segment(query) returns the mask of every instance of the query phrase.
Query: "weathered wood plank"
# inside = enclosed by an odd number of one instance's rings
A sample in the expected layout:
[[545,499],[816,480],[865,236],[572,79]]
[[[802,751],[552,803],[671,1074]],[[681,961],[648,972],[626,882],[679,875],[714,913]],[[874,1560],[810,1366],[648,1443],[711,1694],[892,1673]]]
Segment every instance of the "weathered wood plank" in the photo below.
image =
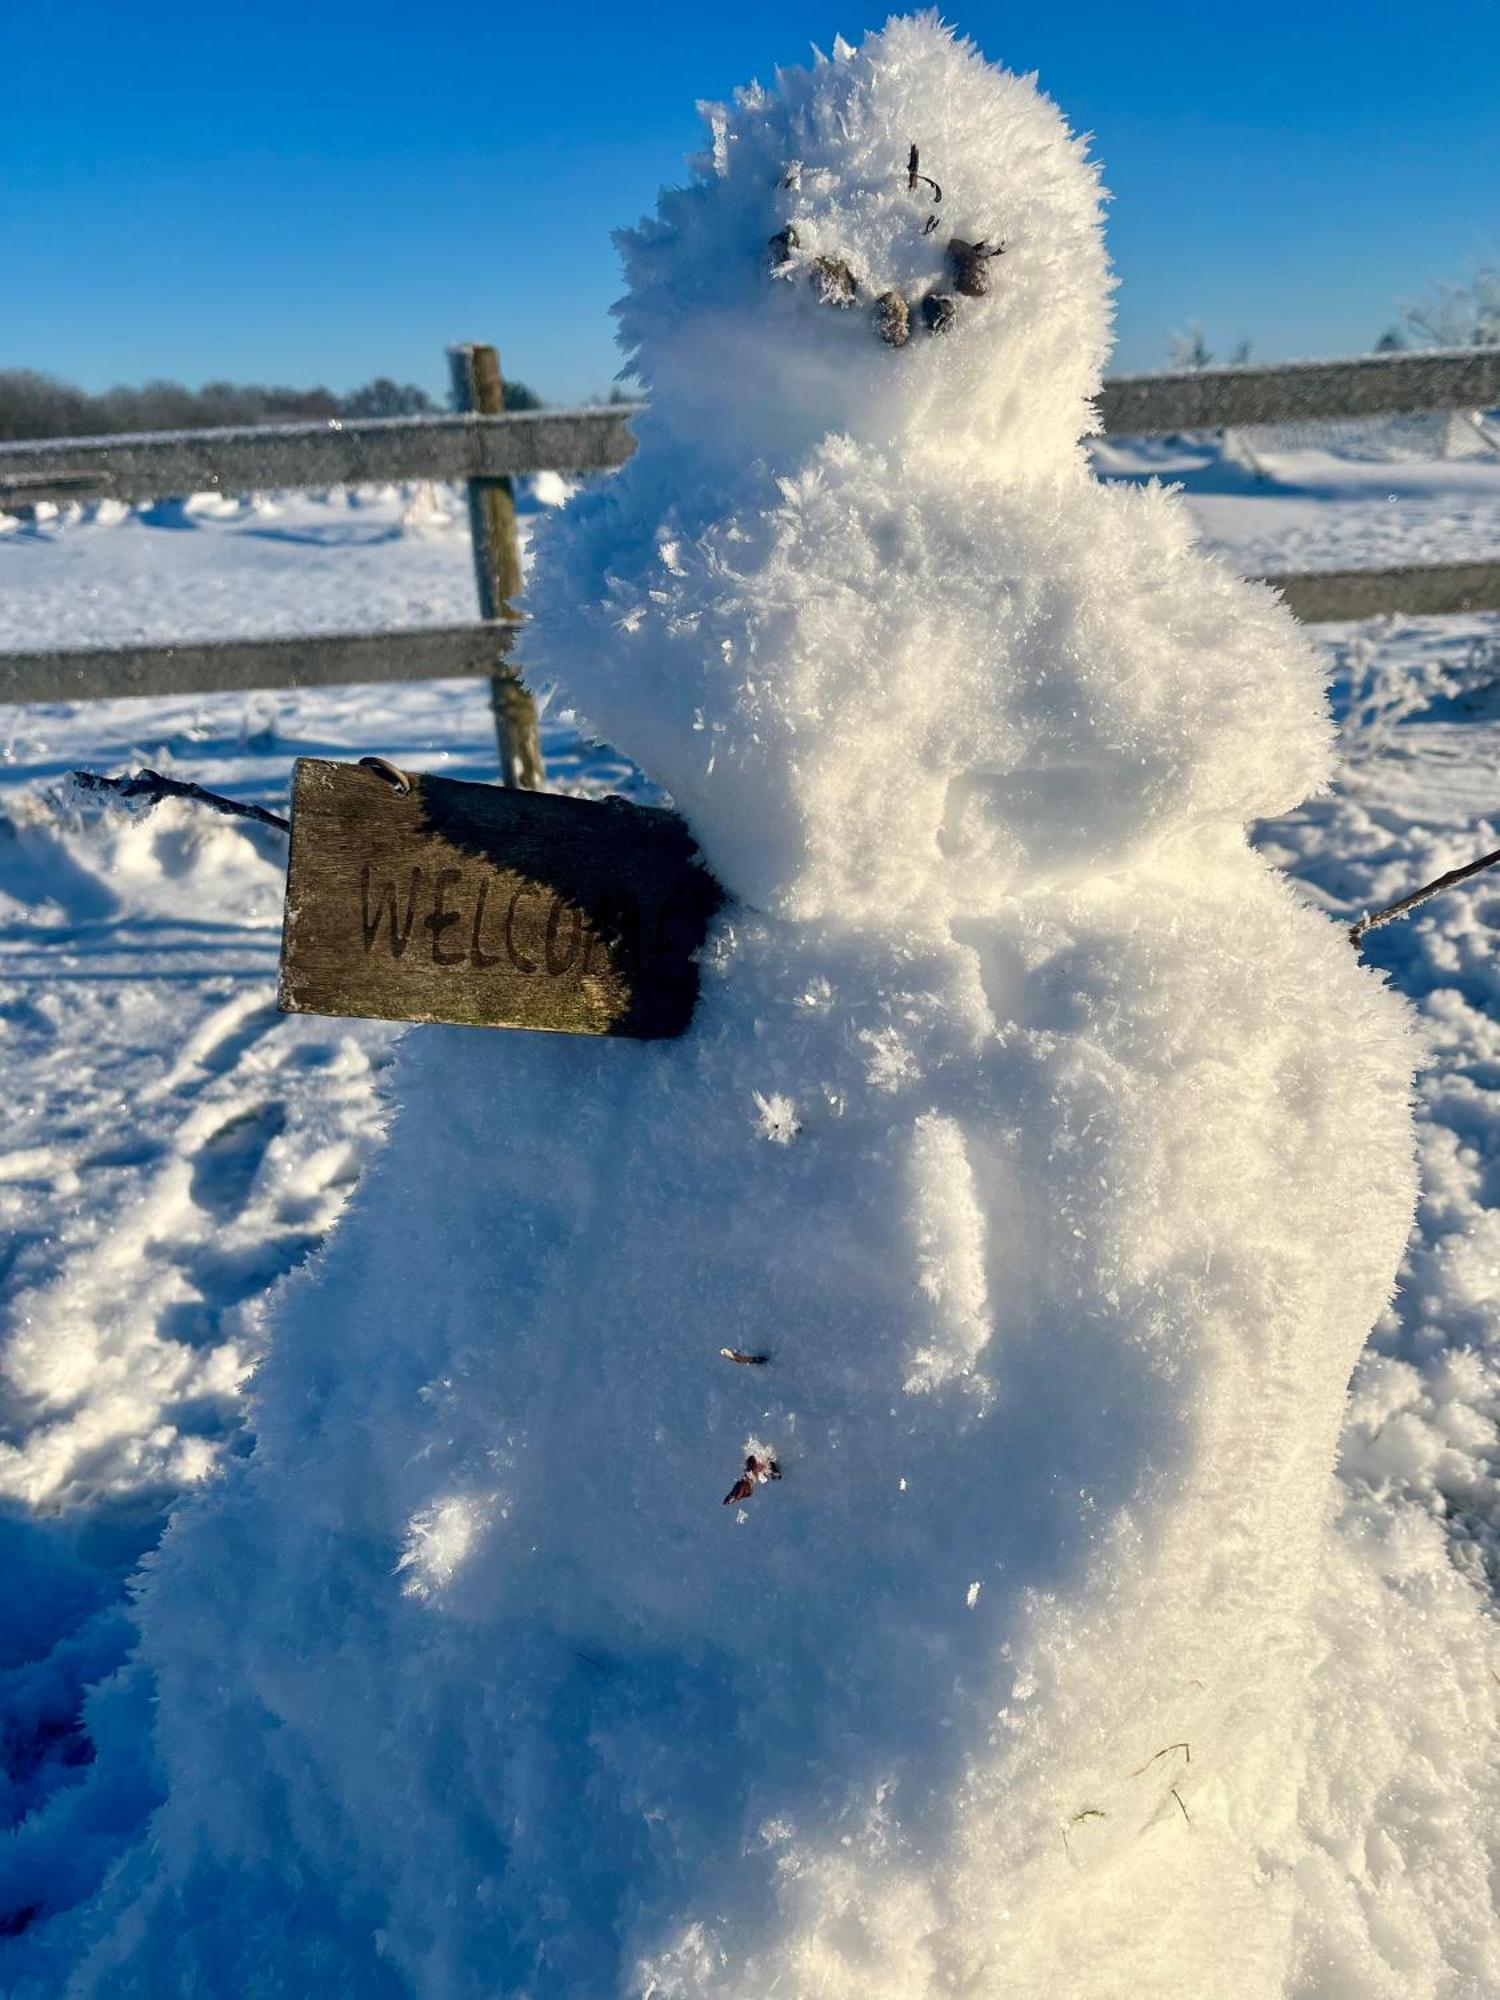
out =
[[1500,610],[1500,563],[1480,562],[1378,571],[1330,571],[1270,576],[1263,579],[1279,590],[1296,617],[1305,622],[1336,622],[1366,619],[1389,614],[1433,616]]
[[423,479],[462,481],[549,469],[567,473],[604,469],[624,463],[634,448],[627,405],[579,411],[537,411],[495,416],[458,415],[333,422],[325,425],[283,425],[0,444],[0,505],[109,498],[130,502],[201,492],[245,493],[268,490]]
[[[500,623],[371,633],[312,635],[302,638],[0,653],[0,704],[184,693],[202,693],[446,677],[493,676],[496,654],[509,648],[519,627]],[[1500,563],[1482,562],[1397,569],[1280,574],[1263,579],[1281,591],[1294,615],[1306,622],[1341,622],[1389,614],[1443,615],[1500,610]]]
[[1356,417],[1436,409],[1484,409],[1500,403],[1500,346],[1431,353],[1381,355],[1349,360],[1203,370],[1109,378],[1099,401],[1101,424],[1106,433],[1133,435]]
[[[242,492],[424,478],[460,481],[547,469],[577,473],[619,466],[635,447],[628,426],[635,409],[623,405],[584,410],[380,419],[0,444],[0,504],[112,497],[132,501],[203,491]],[[1142,434],[1448,408],[1479,409],[1500,405],[1500,346],[1440,353],[1381,355],[1348,360],[1115,377],[1105,383],[1099,406],[1103,427],[1109,433]]]
[[112,648],[0,653],[0,704],[83,700],[152,695],[219,692],[492,675],[498,658],[509,649],[517,628],[513,623],[477,624],[363,633],[331,633],[279,639],[204,641]]
[[[522,586],[522,568],[512,485],[508,477],[470,479],[466,488],[480,616],[487,621],[513,617]],[[545,773],[535,701],[516,671],[504,667],[490,676],[490,691],[503,784],[529,790],[545,789]],[[492,345],[455,346],[448,351],[454,398],[458,410],[492,416],[504,413],[504,387],[498,352]]]
[[688,1026],[699,989],[695,954],[721,896],[680,817],[617,800],[588,801],[304,758],[295,767],[279,1005],[287,1011],[643,1038],[677,1035]]

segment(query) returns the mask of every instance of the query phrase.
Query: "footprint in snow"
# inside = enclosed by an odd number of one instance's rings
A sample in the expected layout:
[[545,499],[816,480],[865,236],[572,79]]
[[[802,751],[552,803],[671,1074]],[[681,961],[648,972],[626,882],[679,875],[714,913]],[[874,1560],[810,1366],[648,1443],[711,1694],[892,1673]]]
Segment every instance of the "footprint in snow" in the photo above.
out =
[[270,1143],[285,1129],[287,1113],[282,1103],[272,1102],[237,1113],[205,1140],[191,1168],[190,1195],[195,1204],[219,1220],[228,1220],[246,1205],[257,1173]]

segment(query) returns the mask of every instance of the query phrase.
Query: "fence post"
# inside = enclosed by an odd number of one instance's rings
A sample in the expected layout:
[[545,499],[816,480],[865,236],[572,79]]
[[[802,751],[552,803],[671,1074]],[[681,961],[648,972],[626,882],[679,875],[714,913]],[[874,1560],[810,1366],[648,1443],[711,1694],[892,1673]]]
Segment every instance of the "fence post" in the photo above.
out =
[[[522,580],[512,487],[508,477],[470,479],[467,488],[473,554],[481,617],[489,619],[512,616]],[[491,701],[498,738],[502,783],[513,788],[544,790],[545,776],[534,700],[515,671],[500,664],[490,678]],[[493,346],[465,344],[448,349],[455,406],[460,412],[496,415],[504,413],[504,389],[498,354]]]

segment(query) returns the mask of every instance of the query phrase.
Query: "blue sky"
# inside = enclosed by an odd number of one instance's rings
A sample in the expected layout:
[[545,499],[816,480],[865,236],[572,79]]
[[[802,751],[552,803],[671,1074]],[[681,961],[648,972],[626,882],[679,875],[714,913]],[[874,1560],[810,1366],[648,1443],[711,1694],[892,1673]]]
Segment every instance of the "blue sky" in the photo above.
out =
[[[858,0],[770,0],[755,6],[508,4],[246,0],[74,3],[6,8],[0,30],[0,365],[42,366],[91,388],[157,375],[353,385],[380,372],[442,388],[444,346],[453,339],[495,340],[509,371],[558,401],[606,391],[616,366],[607,307],[620,288],[609,229],[638,217],[701,141],[694,104],[882,21],[888,9]],[[993,59],[1039,76],[1079,129],[1092,130],[1112,195],[1110,246],[1120,277],[1118,367],[1163,366],[1168,331],[1196,318],[1219,351],[1246,337],[1262,359],[1362,351],[1395,316],[1398,300],[1500,252],[1500,0],[1443,0],[1434,8],[1323,0],[1245,6],[975,0],[946,12]]]

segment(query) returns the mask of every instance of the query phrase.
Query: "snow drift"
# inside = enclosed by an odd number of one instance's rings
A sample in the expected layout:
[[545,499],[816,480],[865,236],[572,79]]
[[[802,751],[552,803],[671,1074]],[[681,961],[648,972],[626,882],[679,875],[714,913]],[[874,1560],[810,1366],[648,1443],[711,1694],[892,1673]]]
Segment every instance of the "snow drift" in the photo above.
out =
[[[1399,1934],[1345,1884],[1361,1841],[1373,1876],[1424,1878],[1423,1805],[1379,1835],[1371,1823],[1402,1762],[1388,1731],[1367,1774],[1359,1721],[1382,1695],[1414,1717],[1408,1661],[1432,1659],[1329,1525],[1332,1455],[1351,1364],[1388,1295],[1413,1206],[1406,1018],[1330,926],[1248,849],[1243,826],[1322,782],[1330,744],[1316,658],[1274,599],[1198,552],[1171,496],[1097,486],[1079,449],[1107,338],[1096,176],[1050,103],[923,17],[711,112],[712,152],[626,244],[626,351],[653,394],[636,459],[546,534],[533,595],[532,657],[672,793],[734,899],[708,947],[699,1017],[682,1042],[634,1047],[428,1029],[403,1044],[398,1124],[315,1275],[292,1286],[259,1381],[256,1453],[181,1513],[146,1581],[139,1613],[165,1804],[94,1905],[37,1944],[78,1994],[817,1996],[1478,1993],[1486,1973],[1482,1861],[1402,1903]],[[949,237],[1005,242],[987,288],[929,333],[920,302],[950,283]],[[1460,1589],[1431,1613],[1463,1675],[1478,1672],[1478,1624]],[[893,290],[917,307],[905,347],[878,338],[870,304]],[[748,1457],[783,1476],[722,1507]],[[913,140],[944,199],[908,179]],[[816,260],[858,279],[840,304]],[[100,1750],[130,1731],[120,1697]]]

